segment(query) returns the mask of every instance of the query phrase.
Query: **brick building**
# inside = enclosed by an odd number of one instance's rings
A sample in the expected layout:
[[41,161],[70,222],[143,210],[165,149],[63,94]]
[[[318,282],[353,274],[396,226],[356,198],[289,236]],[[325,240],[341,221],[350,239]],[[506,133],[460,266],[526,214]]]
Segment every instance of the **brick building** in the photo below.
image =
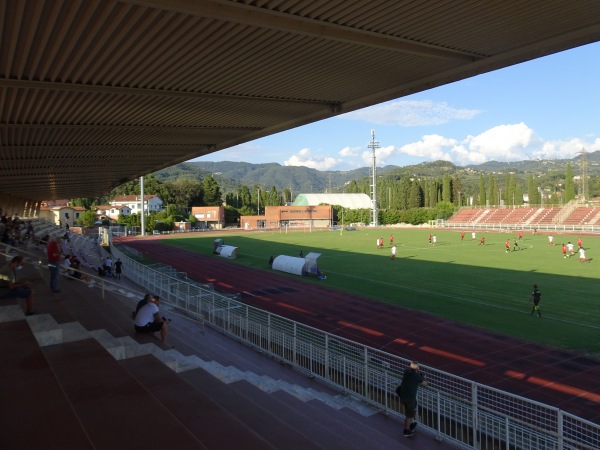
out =
[[306,206],[291,206],[265,206],[265,215],[247,216],[241,216],[240,221],[240,227],[243,229],[250,229],[273,228],[287,227],[291,229],[306,228],[326,228],[332,225],[332,205]]

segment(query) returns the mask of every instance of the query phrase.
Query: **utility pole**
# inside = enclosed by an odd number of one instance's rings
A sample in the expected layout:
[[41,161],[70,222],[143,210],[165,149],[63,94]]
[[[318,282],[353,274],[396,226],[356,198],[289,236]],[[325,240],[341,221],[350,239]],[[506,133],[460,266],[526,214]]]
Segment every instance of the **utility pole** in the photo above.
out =
[[380,148],[379,143],[375,139],[375,131],[371,129],[371,141],[367,147],[371,149],[373,153],[372,160],[372,214],[373,218],[372,222],[372,226],[378,226],[377,198],[376,187],[376,149]]

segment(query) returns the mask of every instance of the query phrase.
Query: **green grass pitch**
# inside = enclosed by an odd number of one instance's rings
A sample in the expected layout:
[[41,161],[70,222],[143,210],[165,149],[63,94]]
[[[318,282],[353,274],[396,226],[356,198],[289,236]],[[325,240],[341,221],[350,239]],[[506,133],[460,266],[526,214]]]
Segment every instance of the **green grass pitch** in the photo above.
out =
[[[312,251],[320,253],[319,266],[328,279],[320,281],[313,277],[302,277],[305,282],[324,284],[329,287],[488,329],[561,348],[579,351],[597,356],[600,352],[600,311],[598,294],[600,289],[600,237],[582,236],[590,263],[580,263],[577,251],[577,234],[554,234],[555,246],[549,246],[547,235],[524,234],[519,251],[512,251],[517,232],[477,232],[477,239],[473,241],[469,230],[461,241],[460,232],[423,229],[366,229],[343,232],[330,230],[281,232],[273,231],[208,233],[165,240],[161,242],[210,256],[215,238],[223,238],[226,244],[238,247],[238,258],[230,262],[267,270],[269,256],[285,255],[298,256],[301,250],[305,254]],[[534,283],[538,284],[542,297],[542,319],[531,315],[529,298]],[[576,255],[564,259],[560,245],[568,241],[575,245]],[[392,262],[389,239],[391,233],[397,246],[397,258]],[[429,232],[437,235],[437,245],[429,245]],[[376,249],[376,240],[380,236],[384,241],[384,249]],[[505,253],[505,242],[510,237],[511,253]],[[486,235],[485,245],[479,245],[480,237]]]

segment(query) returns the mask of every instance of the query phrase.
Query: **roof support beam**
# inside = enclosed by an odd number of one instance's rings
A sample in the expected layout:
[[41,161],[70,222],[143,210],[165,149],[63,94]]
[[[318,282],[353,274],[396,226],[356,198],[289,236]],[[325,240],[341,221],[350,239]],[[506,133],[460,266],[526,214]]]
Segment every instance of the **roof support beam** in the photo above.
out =
[[335,111],[341,108],[339,102],[285,98],[276,98],[252,96],[248,95],[239,96],[235,95],[180,91],[172,91],[152,89],[102,85],[94,85],[60,82],[25,80],[19,80],[1,77],[0,80],[0,88],[12,88],[29,89],[50,90],[74,92],[127,95],[161,97],[178,97],[188,99],[192,98],[206,100],[230,100],[236,102],[245,102],[249,101],[253,102],[295,104],[312,104],[325,106]]
[[393,36],[382,36],[381,34],[359,29],[350,29],[344,26],[292,15],[243,4],[220,0],[204,0],[192,2],[188,0],[122,0],[128,3],[164,10],[187,14],[271,29],[275,29],[286,32],[364,46],[435,58],[466,62],[473,62],[485,58],[487,55],[478,55],[466,52],[418,42]]

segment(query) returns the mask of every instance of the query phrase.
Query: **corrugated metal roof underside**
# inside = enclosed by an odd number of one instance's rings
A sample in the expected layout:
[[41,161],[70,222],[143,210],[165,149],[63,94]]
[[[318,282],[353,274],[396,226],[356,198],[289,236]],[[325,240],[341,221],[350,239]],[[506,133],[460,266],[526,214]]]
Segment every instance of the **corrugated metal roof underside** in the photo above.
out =
[[80,2],[47,0],[0,1],[0,191],[33,200],[101,195],[125,181],[189,159],[287,129],[573,47],[600,40],[600,2],[595,0],[493,1],[450,0],[433,2],[384,0],[264,1],[105,0]]

